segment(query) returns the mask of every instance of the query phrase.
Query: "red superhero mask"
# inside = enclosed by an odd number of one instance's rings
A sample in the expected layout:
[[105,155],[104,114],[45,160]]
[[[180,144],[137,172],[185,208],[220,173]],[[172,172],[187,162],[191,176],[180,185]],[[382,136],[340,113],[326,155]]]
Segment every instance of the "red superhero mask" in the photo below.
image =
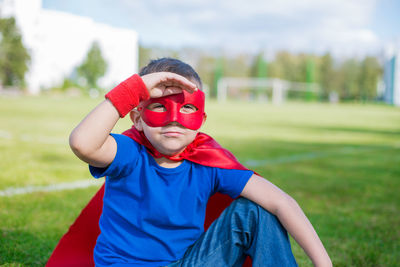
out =
[[[151,127],[161,127],[173,122],[177,122],[188,129],[197,130],[201,127],[205,114],[204,110],[205,102],[205,96],[203,92],[199,90],[196,91],[191,94],[184,90],[182,93],[170,95],[158,98],[151,98],[148,100],[144,101],[139,104],[138,109],[144,122]],[[162,104],[165,108],[164,112],[153,111],[147,108],[151,103],[157,103]],[[190,104],[194,106],[198,109],[191,113],[182,113],[181,111],[184,106]]]

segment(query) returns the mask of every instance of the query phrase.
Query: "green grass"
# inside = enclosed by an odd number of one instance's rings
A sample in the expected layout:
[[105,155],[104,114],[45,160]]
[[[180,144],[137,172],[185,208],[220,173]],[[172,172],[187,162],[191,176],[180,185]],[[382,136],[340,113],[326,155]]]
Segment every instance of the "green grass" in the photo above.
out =
[[[276,107],[268,104],[231,102],[226,104],[219,104],[211,101],[207,105],[208,118],[203,130],[233,152],[244,163],[258,163],[252,168],[293,196],[300,204],[319,234],[336,266],[396,266],[400,260],[400,197],[398,193],[400,186],[400,109],[381,105],[358,105],[354,104],[338,105],[310,103],[292,103]],[[68,146],[68,136],[73,127],[102,99],[75,98],[43,96],[39,97],[0,97],[0,190],[31,185],[43,185],[87,179],[91,179],[86,165],[74,157]],[[98,188],[92,188],[46,193],[36,193],[5,197],[0,196],[0,266],[43,266],[60,238]],[[293,249],[300,266],[311,266],[310,262],[299,246],[293,242]],[[118,122],[115,132],[120,132],[130,126],[129,118]]]

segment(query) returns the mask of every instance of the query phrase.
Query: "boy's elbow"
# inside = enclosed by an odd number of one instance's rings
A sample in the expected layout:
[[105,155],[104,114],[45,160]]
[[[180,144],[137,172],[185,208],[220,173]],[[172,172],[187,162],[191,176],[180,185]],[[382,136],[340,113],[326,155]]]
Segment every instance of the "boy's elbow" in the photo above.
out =
[[74,134],[74,132],[72,132],[69,137],[69,145],[71,149],[74,153],[75,154],[77,155],[78,152],[82,150],[82,146],[78,140],[78,139]]
[[86,141],[81,137],[78,135],[73,131],[70,135],[69,138],[69,144],[71,149],[75,155],[82,159],[91,154],[91,152],[87,144],[87,141]]

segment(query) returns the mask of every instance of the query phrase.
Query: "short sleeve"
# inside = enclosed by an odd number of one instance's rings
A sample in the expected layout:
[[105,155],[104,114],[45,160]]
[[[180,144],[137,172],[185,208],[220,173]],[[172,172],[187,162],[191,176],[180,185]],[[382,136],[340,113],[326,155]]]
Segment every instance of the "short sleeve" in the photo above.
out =
[[221,193],[226,194],[233,198],[237,198],[240,194],[244,188],[246,184],[250,178],[254,173],[253,171],[247,170],[224,169],[220,168],[216,168],[215,183],[215,191]]
[[119,134],[110,134],[115,140],[117,144],[117,152],[115,157],[112,163],[108,167],[104,168],[100,168],[89,165],[89,169],[92,176],[96,178],[100,178],[105,176],[109,177],[113,177],[117,178],[125,176],[132,172],[132,168],[133,168],[137,165],[137,161],[139,157],[141,146],[135,141],[129,137]]

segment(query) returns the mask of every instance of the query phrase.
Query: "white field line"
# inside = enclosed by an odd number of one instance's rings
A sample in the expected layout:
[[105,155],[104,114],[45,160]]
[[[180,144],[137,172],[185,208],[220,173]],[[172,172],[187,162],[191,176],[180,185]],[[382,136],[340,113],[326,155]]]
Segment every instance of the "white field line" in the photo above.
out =
[[374,151],[376,150],[399,149],[400,147],[400,143],[397,143],[391,146],[379,147],[345,147],[338,149],[330,151],[312,152],[292,155],[280,157],[269,159],[265,159],[255,160],[251,159],[244,161],[244,165],[248,167],[257,167],[274,165],[288,163],[296,162],[315,159],[324,158],[336,155],[349,154]]
[[291,155],[268,159],[264,159],[256,160],[250,159],[245,161],[243,165],[250,167],[257,167],[270,165],[274,165],[286,163],[299,162],[297,161],[311,160],[319,158],[323,158],[338,154],[347,154],[356,153],[379,149],[377,148],[365,148],[346,147],[332,151],[324,151],[320,152],[320,151],[306,153],[300,154]]
[[0,128],[0,138],[5,139],[12,139],[12,137],[11,133],[7,132],[9,131],[1,130]]
[[[335,155],[357,153],[385,149],[400,149],[400,143],[397,143],[392,146],[382,147],[371,147],[367,148],[363,147],[346,147],[332,151],[318,152],[314,152],[280,157],[271,159],[267,159],[255,160],[251,159],[244,161],[244,165],[250,168],[288,163],[327,157]],[[0,191],[0,196],[11,196],[39,192],[47,192],[67,190],[82,188],[86,188],[92,186],[97,186],[102,183],[102,180],[91,179],[87,179],[74,182],[54,184],[45,186],[30,186],[14,188],[10,188]],[[23,141],[30,141],[35,140],[43,143],[52,144],[56,144],[65,143],[58,140],[45,137],[39,137],[35,139],[28,135],[23,135],[19,138]],[[14,137],[8,132],[0,129],[0,138],[11,139]]]
[[43,186],[33,186],[19,187],[13,188],[13,187],[0,191],[0,197],[4,197],[11,196],[20,195],[38,192],[50,192],[57,191],[70,190],[82,188],[87,188],[93,186],[98,186],[105,182],[101,179],[97,180],[98,179],[89,178],[85,180],[81,180],[67,183],[61,183]]
[[68,142],[68,138],[57,138],[50,136],[35,136],[27,134],[15,135],[14,135],[8,131],[0,129],[0,139],[7,139],[9,140],[14,139],[19,140],[25,142],[33,142],[45,144],[67,144]]
[[[275,165],[285,163],[289,163],[320,158],[328,157],[334,155],[346,154],[355,153],[366,152],[383,149],[399,149],[400,147],[397,143],[394,147],[386,147],[366,148],[348,147],[333,151],[325,152],[316,152],[280,157],[273,159],[253,160],[249,160],[245,161],[245,166],[250,167],[257,167],[269,165]],[[4,190],[0,191],[0,197],[5,196],[11,196],[31,193],[38,192],[48,192],[86,188],[92,186],[98,186],[103,183],[103,179],[91,179],[86,179],[68,183],[63,183],[55,184],[44,186],[30,186],[15,188],[8,188]]]

